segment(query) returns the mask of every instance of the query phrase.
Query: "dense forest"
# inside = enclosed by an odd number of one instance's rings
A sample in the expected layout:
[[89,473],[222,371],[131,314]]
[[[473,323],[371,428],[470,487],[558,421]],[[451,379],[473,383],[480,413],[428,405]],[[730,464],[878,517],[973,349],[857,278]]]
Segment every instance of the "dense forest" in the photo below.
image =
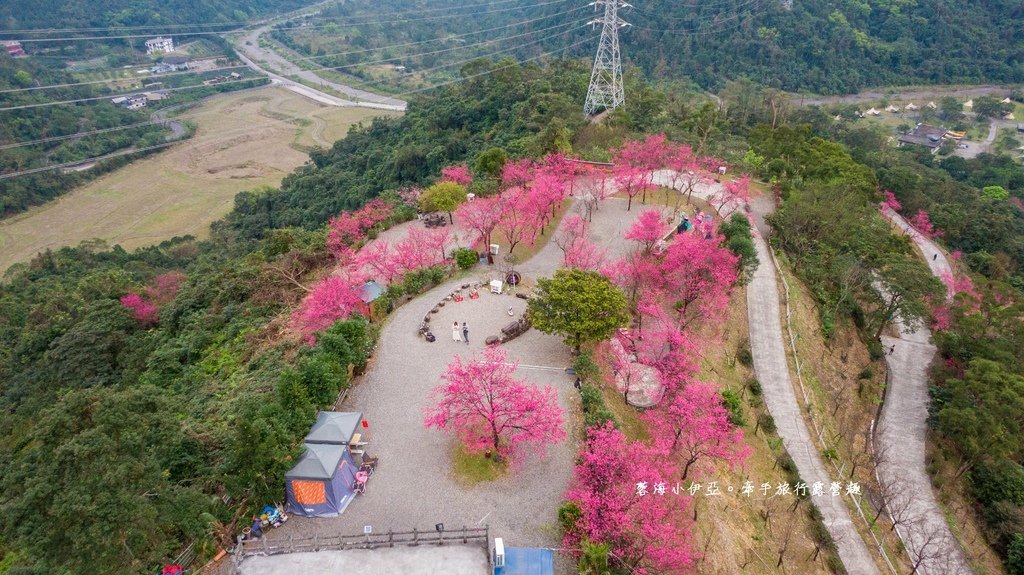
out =
[[[443,165],[468,159],[498,143],[523,153],[545,151],[547,125],[578,126],[577,102],[585,88],[587,69],[570,64],[551,69],[515,67],[444,90],[435,98],[414,102],[406,116],[358,129],[283,182],[281,190],[240,194],[229,218],[215,226],[213,238],[202,243],[185,237],[131,253],[88,246],[51,251],[12,269],[0,290],[0,486],[0,563],[11,573],[145,573],[191,540],[214,545],[214,535],[255,507],[280,498],[282,476],[319,407],[331,404],[351,365],[358,372],[372,342],[373,329],[360,319],[337,323],[309,346],[287,336],[277,318],[301,297],[288,277],[306,280],[332,260],[325,244],[325,223],[330,216],[401,186],[422,183]],[[119,300],[133,292],[155,311],[142,319]]]
[[[653,79],[688,79],[707,89],[718,90],[727,80],[745,76],[761,84],[790,91],[849,94],[870,86],[957,83],[1024,82],[1024,5],[1011,0],[967,4],[952,0],[918,1],[866,0],[781,2],[774,0],[724,0],[712,2],[676,2],[653,0],[622,11],[621,16],[632,25],[620,33],[624,61],[637,66]],[[295,30],[276,36],[291,46],[313,56],[343,52],[346,46],[361,52],[317,61],[329,68],[401,56],[393,62],[417,70],[490,51],[527,57],[569,46],[571,55],[592,58],[598,32],[583,24],[595,16],[591,10],[569,2],[525,4],[517,11],[487,8],[453,14],[433,13],[427,19],[343,27],[342,21],[379,21],[380,13],[438,10],[438,3],[422,0],[387,0],[369,7],[350,2],[330,8],[324,15],[338,17],[339,25]],[[438,39],[427,45],[369,52],[365,49]],[[479,45],[485,40],[515,37],[508,41]],[[361,68],[345,68],[345,72],[367,76]],[[476,35],[469,34],[514,24],[509,28]]]
[[8,0],[0,4],[0,31],[50,28],[61,29],[71,27],[75,28],[133,26],[168,24],[193,24],[240,23],[254,17],[296,9],[312,3],[304,0],[205,0],[199,3],[191,0],[77,0],[73,1],[53,0]]

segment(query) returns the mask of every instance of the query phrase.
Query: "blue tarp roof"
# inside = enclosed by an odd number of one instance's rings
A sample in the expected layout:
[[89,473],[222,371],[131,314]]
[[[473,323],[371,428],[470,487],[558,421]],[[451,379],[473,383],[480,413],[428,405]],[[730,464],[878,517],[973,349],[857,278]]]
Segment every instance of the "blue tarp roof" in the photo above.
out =
[[380,295],[384,293],[385,288],[373,280],[368,280],[360,289],[361,300],[365,303],[369,303],[380,297]]
[[495,575],[554,575],[554,555],[552,549],[534,548],[521,548],[505,547],[505,567],[495,568]]

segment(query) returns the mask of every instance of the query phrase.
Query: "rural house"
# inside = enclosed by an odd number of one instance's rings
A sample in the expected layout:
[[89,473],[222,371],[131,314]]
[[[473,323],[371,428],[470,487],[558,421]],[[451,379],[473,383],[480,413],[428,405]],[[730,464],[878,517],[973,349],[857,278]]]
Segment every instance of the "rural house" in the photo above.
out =
[[948,132],[945,128],[919,123],[913,130],[903,135],[899,139],[900,145],[907,144],[919,145],[927,147],[931,149],[933,153],[937,151],[941,145],[943,139]]
[[167,53],[175,51],[174,50],[173,38],[156,37],[145,42],[147,54],[161,53]]
[[27,56],[20,42],[18,41],[2,41],[8,55],[12,57],[20,57]]

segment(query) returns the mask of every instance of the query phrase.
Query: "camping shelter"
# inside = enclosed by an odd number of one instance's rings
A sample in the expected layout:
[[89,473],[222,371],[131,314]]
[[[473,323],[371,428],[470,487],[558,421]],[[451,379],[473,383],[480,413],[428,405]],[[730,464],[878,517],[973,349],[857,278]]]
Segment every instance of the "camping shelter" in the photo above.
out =
[[304,438],[305,443],[314,444],[324,444],[349,445],[362,419],[362,414],[358,412],[342,412],[320,411],[315,422],[308,435]]
[[355,480],[356,467],[347,445],[305,443],[305,452],[294,467],[285,474],[287,508],[289,512],[306,517],[332,517],[341,514],[352,499]]

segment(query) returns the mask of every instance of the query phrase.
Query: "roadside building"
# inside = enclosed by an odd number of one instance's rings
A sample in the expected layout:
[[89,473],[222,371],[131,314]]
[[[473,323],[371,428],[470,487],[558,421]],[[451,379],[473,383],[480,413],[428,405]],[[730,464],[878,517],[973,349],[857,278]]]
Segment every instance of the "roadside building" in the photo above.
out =
[[899,137],[899,146],[906,144],[924,146],[931,149],[932,153],[937,152],[948,132],[945,128],[919,123],[915,128],[906,134]]
[[16,41],[5,40],[1,42],[5,48],[8,56],[15,57],[22,57],[27,56],[20,42]]
[[147,54],[164,53],[169,53],[174,51],[173,38],[156,37],[145,42]]

